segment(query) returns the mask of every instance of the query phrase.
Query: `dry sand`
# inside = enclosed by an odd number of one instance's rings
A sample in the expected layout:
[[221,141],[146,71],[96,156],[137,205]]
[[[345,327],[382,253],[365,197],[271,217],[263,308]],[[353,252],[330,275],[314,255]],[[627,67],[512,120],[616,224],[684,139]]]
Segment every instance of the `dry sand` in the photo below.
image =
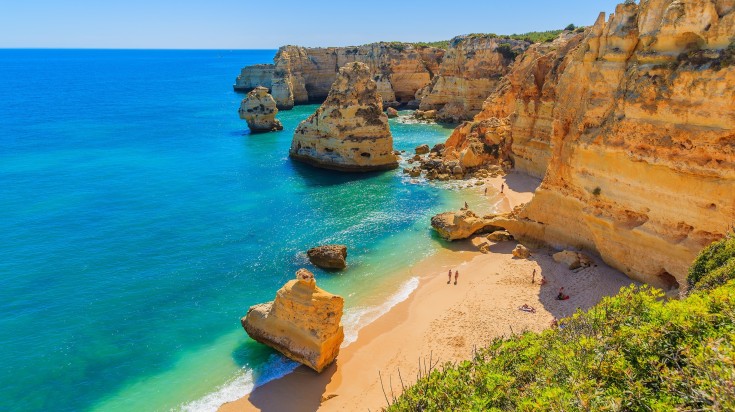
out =
[[[389,397],[400,394],[401,379],[407,386],[415,381],[420,362],[453,362],[471,358],[474,348],[484,347],[494,338],[528,330],[539,331],[549,327],[553,319],[569,316],[579,308],[586,310],[605,296],[615,294],[620,288],[634,282],[597,260],[597,265],[575,273],[554,262],[550,255],[555,251],[545,249],[535,250],[529,260],[513,259],[511,252],[517,242],[492,244],[490,255],[477,252],[477,239],[453,243],[446,249],[413,267],[411,272],[422,274],[418,288],[407,300],[395,306],[385,315],[360,330],[357,341],[342,350],[336,362],[320,375],[303,366],[282,378],[256,388],[249,396],[222,406],[221,412],[258,410],[267,411],[327,411],[378,410],[386,406],[383,387]],[[498,208],[502,212],[529,201],[539,181],[514,172],[505,177],[489,180],[489,184],[499,188],[501,183],[507,187]],[[571,297],[568,301],[558,301],[554,298],[562,285]],[[448,269],[459,270],[458,282],[447,283]],[[517,309],[524,303],[536,308],[536,313],[526,313]],[[536,283],[530,282],[534,268],[537,272]],[[544,286],[539,284],[541,275],[548,281]]]

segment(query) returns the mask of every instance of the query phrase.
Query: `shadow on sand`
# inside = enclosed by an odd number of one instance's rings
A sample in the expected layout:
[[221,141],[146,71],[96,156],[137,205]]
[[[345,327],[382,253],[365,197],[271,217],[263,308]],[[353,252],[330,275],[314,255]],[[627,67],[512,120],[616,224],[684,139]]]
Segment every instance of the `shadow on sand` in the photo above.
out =
[[281,378],[274,380],[256,388],[249,396],[249,400],[252,405],[262,411],[267,412],[300,411],[316,411],[321,404],[326,389],[337,369],[337,365],[335,361],[329,367],[319,374],[305,366],[300,366],[292,372]]

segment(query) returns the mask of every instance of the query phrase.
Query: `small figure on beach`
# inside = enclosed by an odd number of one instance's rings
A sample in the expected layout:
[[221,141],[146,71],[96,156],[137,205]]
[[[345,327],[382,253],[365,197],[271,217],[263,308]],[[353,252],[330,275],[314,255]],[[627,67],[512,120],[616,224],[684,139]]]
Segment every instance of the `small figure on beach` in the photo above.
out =
[[455,278],[454,285],[457,285],[458,277],[459,273],[457,269],[455,272]]
[[524,304],[518,308],[519,310],[531,313],[536,313],[536,309],[533,307],[527,304]]
[[487,196],[487,190],[488,192],[487,186],[484,190],[484,195]]
[[570,298],[569,295],[564,294],[564,287],[561,287],[557,296],[556,299],[562,301],[567,300]]
[[558,327],[558,319],[554,317],[550,323],[551,328],[555,328]]
[[546,278],[543,275],[540,279],[540,285],[545,285],[547,282]]
[[534,284],[535,282],[536,269],[534,269],[532,275],[532,279],[531,283]]
[[465,201],[464,206],[465,209],[469,209],[468,203]]
[[501,194],[504,193],[504,183],[501,183],[501,190],[500,192]]
[[447,284],[450,284],[451,282],[452,275],[452,271],[450,268],[448,275],[448,280]]

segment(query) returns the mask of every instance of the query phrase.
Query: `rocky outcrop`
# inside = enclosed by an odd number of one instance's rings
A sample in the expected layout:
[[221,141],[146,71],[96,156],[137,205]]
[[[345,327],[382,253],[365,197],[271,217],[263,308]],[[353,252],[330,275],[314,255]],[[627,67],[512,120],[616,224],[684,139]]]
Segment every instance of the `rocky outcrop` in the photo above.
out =
[[346,267],[347,247],[344,245],[325,245],[313,248],[312,248],[307,251],[307,255],[311,263],[318,267],[325,269],[343,269]]
[[512,255],[516,258],[522,259],[526,259],[530,258],[531,254],[530,250],[526,247],[522,245],[518,244],[512,251]]
[[386,110],[386,114],[388,117],[389,118],[397,118],[399,115],[398,110],[392,107],[388,107]]
[[258,65],[248,66],[243,68],[240,74],[237,78],[233,87],[237,91],[249,92],[259,86],[261,86],[270,89],[272,85],[272,80],[275,67],[273,64],[256,64]]
[[437,110],[436,118],[440,121],[456,122],[470,119],[481,111],[483,102],[496,87],[501,78],[509,72],[509,68],[517,56],[531,44],[525,41],[516,40],[490,35],[468,35],[453,38],[443,59],[437,75],[427,89],[420,90],[415,99],[420,100],[419,109],[423,111]]
[[517,168],[545,177],[533,200],[518,214],[518,225],[509,229],[514,235],[543,241],[557,247],[570,247],[592,251],[634,279],[670,289],[684,283],[689,266],[700,249],[721,237],[735,218],[735,44],[735,3],[728,0],[649,0],[620,5],[607,21],[604,15],[581,35],[571,35],[554,49],[535,46],[516,64],[504,83],[490,96],[476,121],[492,119],[509,122],[510,158]]
[[480,217],[470,210],[464,208],[458,212],[447,212],[436,215],[431,219],[431,225],[438,233],[443,238],[450,241],[466,239],[479,232],[484,231],[493,231],[503,229],[495,224],[497,216],[490,216]]
[[249,127],[252,133],[258,133],[282,130],[283,126],[280,121],[275,118],[278,112],[275,101],[269,93],[267,88],[258,86],[247,94],[246,98],[242,100],[239,112],[240,118],[246,120]]
[[594,261],[590,258],[582,253],[574,251],[563,251],[553,254],[553,260],[558,263],[562,263],[568,267],[568,269],[573,270],[589,267],[593,265]]
[[343,312],[344,300],[339,296],[328,293],[317,287],[313,274],[304,268],[297,271],[297,279],[288,282],[278,291],[274,301],[252,306],[241,322],[248,335],[255,340],[277,350],[287,357],[320,372],[326,368],[337,357],[344,335],[341,319]]
[[[369,67],[371,75],[376,83],[384,105],[389,106],[405,104],[414,99],[417,91],[429,84],[444,54],[444,50],[432,47],[416,46],[406,43],[387,43],[383,42],[354,47],[307,48],[295,46],[282,46],[275,56],[270,84],[271,91],[280,109],[290,109],[296,104],[322,102],[327,96],[340,68],[352,62],[363,62]],[[260,69],[250,66],[245,68],[238,80],[237,84],[250,85],[257,82],[253,77],[265,72],[267,65],[259,65]]]
[[324,168],[344,171],[357,172],[394,169],[398,166],[398,159],[393,150],[393,141],[388,122],[387,116],[383,111],[381,99],[377,92],[377,84],[372,78],[369,67],[363,63],[351,63],[341,69],[326,100],[317,111],[298,126],[295,132],[290,151],[291,158]]

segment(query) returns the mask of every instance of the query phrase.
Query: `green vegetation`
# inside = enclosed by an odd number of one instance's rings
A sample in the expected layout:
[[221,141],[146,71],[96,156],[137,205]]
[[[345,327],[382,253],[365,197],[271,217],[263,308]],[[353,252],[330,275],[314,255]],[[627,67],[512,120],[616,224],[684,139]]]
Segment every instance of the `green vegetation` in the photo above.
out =
[[508,43],[500,43],[497,48],[497,52],[501,54],[505,58],[510,60],[514,60],[520,53],[516,50],[513,50],[512,46]]
[[488,347],[477,352],[474,359],[434,370],[411,387],[389,407],[389,411],[438,411],[451,410],[474,411],[528,411],[547,410],[570,411],[660,411],[693,410],[724,411],[735,410],[735,269],[735,239],[731,236],[704,249],[692,267],[689,279],[694,291],[686,298],[666,301],[662,292],[647,286],[623,288],[617,296],[605,299],[586,313],[579,311],[572,317],[561,321],[558,327],[541,333],[526,333],[506,339],[497,339]]
[[599,196],[601,193],[601,189],[600,187],[596,187],[593,191],[594,192],[592,192],[594,196]]
[[450,41],[448,40],[442,40],[444,41],[426,42],[419,42],[413,43],[414,46],[419,47],[433,47],[442,49],[446,49],[449,47]]

